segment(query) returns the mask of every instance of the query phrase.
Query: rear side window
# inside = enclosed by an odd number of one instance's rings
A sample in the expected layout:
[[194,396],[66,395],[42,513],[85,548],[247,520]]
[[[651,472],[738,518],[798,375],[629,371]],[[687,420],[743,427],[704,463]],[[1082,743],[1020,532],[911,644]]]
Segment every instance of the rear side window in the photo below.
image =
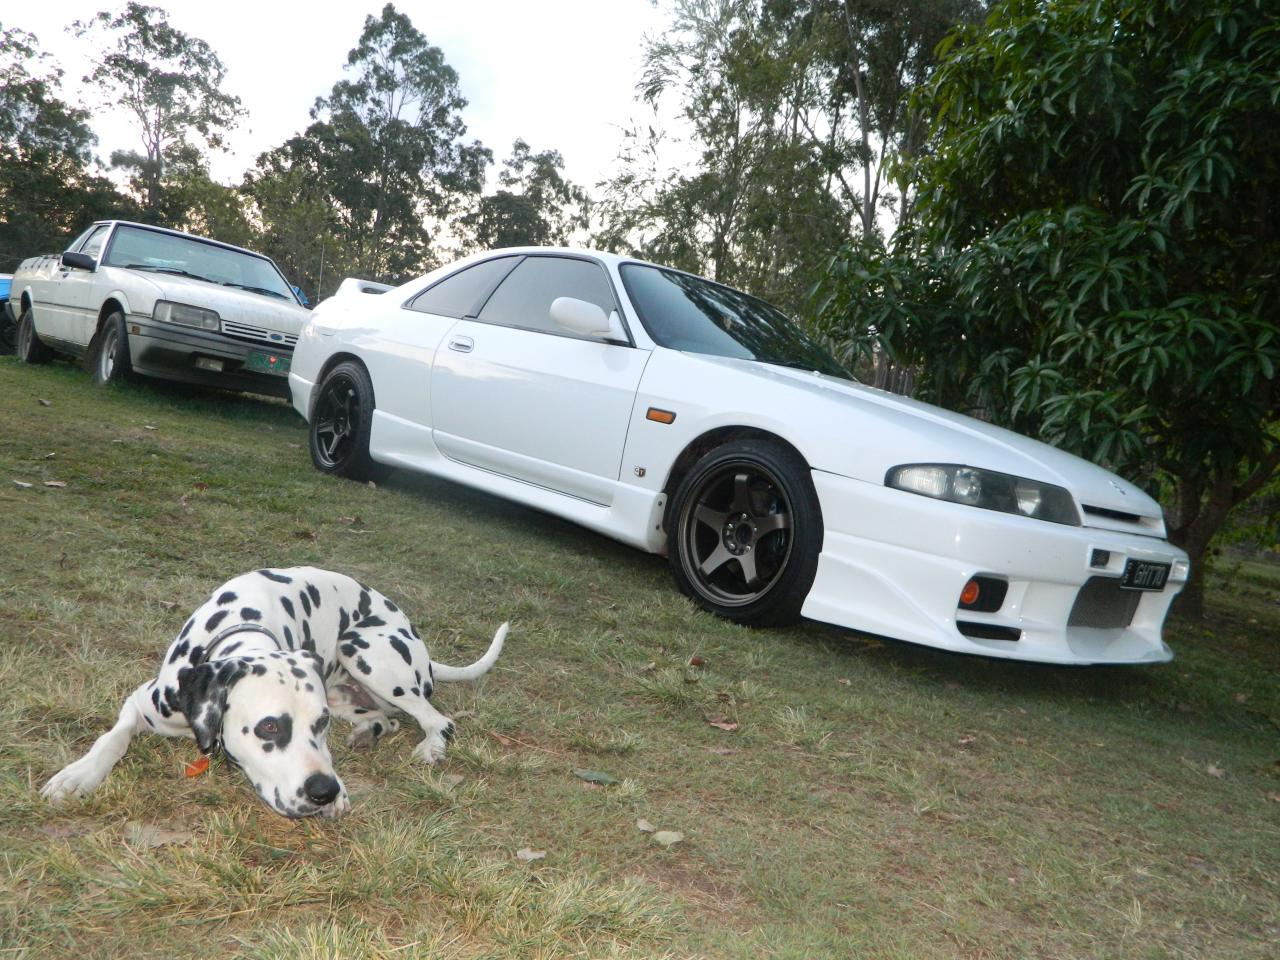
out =
[[500,282],[516,263],[520,257],[509,256],[484,261],[461,270],[436,283],[418,295],[407,305],[410,310],[456,318],[472,315],[495,285]]
[[558,257],[535,256],[526,258],[506,279],[488,300],[478,318],[483,322],[560,334],[566,333],[551,322],[549,314],[551,303],[559,297],[572,297],[598,305],[608,314],[616,309],[612,288],[602,267],[591,261]]

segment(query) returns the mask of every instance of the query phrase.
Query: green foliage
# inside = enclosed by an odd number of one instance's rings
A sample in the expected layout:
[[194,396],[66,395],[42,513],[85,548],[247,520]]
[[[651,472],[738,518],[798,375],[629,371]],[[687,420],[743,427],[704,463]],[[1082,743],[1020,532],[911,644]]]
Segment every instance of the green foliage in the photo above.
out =
[[500,188],[496,193],[479,198],[474,211],[459,218],[456,225],[469,234],[466,247],[477,250],[526,245],[566,245],[573,230],[586,228],[588,224],[588,198],[584,190],[562,177],[564,160],[558,151],[548,150],[535,154],[524,140],[518,138],[513,144],[510,158],[504,161],[499,177]]
[[143,151],[115,151],[110,159],[113,166],[132,172],[131,185],[143,199],[143,208],[154,218],[174,222],[173,211],[165,208],[165,194],[173,185],[172,165],[190,170],[192,156],[199,156],[195,135],[210,149],[222,148],[224,131],[234,126],[242,112],[239,98],[222,92],[226,72],[223,63],[207,43],[172,27],[164,10],[131,1],[115,16],[105,11],[74,26],[78,36],[114,37],[114,47],[105,47],[86,80],[102,90],[105,103],[122,106],[135,118],[141,133]]
[[62,71],[48,64],[48,55],[39,52],[37,37],[17,28],[0,29],[0,270],[11,272],[24,258],[60,248],[60,244],[95,218],[131,210],[128,201],[105,179],[91,172],[93,137],[88,125],[88,111],[65,103],[59,95]]
[[1280,464],[1275,426],[1280,416],[1280,339],[1277,335],[1280,168],[1280,25],[1263,0],[1138,3],[1133,0],[1013,0],[998,7],[983,26],[961,31],[943,44],[949,51],[919,102],[936,117],[931,141],[910,174],[918,190],[920,224],[890,247],[847,247],[831,261],[819,295],[822,330],[855,357],[877,350],[921,368],[924,395],[1039,436],[1139,479],[1172,496],[1171,536],[1198,560],[1231,507],[1259,490]]

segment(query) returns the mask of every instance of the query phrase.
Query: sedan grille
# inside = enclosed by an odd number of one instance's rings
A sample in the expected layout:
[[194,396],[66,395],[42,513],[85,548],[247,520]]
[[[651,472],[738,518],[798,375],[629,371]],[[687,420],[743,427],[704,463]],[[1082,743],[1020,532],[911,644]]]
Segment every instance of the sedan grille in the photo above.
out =
[[1127,627],[1131,622],[1140,598],[1140,591],[1121,589],[1119,578],[1107,577],[1091,577],[1081,588],[1071,611],[1068,622],[1068,627],[1078,627],[1112,629]]
[[1162,537],[1164,533],[1164,527],[1161,517],[1149,517],[1099,506],[1084,504],[1083,509],[1085,516],[1085,525],[1090,527],[1138,533],[1143,535]]
[[237,339],[248,340],[270,344],[284,348],[291,348],[295,346],[298,339],[297,335],[285,333],[250,324],[223,319],[221,323],[221,329],[224,334]]

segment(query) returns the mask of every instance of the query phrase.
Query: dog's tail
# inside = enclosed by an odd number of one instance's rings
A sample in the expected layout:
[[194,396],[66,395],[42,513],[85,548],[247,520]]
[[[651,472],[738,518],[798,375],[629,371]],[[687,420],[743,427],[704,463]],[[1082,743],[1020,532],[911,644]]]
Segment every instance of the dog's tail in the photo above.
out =
[[455,667],[432,661],[432,671],[435,681],[452,682],[472,680],[481,676],[489,671],[500,655],[508,631],[509,623],[504,622],[498,629],[487,651],[480,659],[465,667]]

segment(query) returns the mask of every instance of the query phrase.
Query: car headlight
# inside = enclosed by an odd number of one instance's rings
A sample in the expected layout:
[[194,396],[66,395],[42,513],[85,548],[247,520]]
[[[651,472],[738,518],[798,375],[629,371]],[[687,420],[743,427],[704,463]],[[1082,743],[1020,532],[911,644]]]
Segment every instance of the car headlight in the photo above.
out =
[[220,326],[220,318],[218,313],[212,310],[185,304],[162,300],[156,302],[152,315],[155,320],[201,328],[208,330],[218,330]]
[[886,475],[886,485],[897,489],[938,499],[1077,527],[1082,523],[1071,494],[1065,489],[1055,485],[964,465],[944,464],[910,464],[893,467]]

